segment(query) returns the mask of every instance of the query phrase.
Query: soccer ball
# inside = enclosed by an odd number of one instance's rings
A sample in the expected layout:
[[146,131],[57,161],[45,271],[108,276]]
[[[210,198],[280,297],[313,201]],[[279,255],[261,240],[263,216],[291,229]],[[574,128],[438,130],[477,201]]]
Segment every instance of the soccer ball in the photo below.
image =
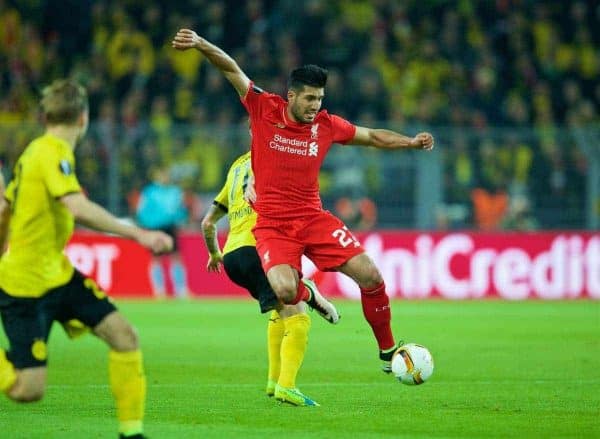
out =
[[392,372],[401,383],[409,385],[418,385],[423,383],[429,379],[433,372],[434,364],[432,356],[428,349],[421,345],[413,343],[409,343],[401,346],[393,355],[391,363]]

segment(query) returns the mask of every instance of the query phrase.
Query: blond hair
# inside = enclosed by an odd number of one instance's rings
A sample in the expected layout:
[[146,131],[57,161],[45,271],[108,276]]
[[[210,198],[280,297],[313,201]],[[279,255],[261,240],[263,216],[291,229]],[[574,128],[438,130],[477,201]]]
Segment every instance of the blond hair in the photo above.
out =
[[86,89],[75,81],[68,79],[60,79],[53,82],[42,90],[41,106],[46,123],[50,125],[69,124],[75,123],[84,111],[88,110],[88,99]]

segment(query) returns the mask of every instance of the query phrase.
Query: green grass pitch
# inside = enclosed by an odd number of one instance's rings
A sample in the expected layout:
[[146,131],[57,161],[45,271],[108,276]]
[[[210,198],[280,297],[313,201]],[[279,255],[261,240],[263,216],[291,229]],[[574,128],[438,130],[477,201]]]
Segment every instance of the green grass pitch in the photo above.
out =
[[[140,331],[149,385],[145,431],[150,438],[257,438],[274,437],[297,438],[595,438],[600,437],[600,302],[393,301],[393,326],[398,338],[427,345],[434,357],[436,368],[430,381],[420,387],[405,386],[380,372],[375,341],[356,301],[337,301],[343,317],[339,325],[331,326],[313,312],[308,351],[298,381],[299,388],[322,404],[317,408],[298,408],[279,404],[263,394],[266,380],[266,316],[259,315],[256,303],[244,300],[200,300],[192,301],[120,302],[119,306]],[[116,438],[116,423],[107,379],[105,346],[93,336],[70,342],[56,325],[49,344],[50,358],[47,394],[42,402],[22,406],[0,398],[0,438]],[[0,345],[6,348],[6,341],[0,330]]]

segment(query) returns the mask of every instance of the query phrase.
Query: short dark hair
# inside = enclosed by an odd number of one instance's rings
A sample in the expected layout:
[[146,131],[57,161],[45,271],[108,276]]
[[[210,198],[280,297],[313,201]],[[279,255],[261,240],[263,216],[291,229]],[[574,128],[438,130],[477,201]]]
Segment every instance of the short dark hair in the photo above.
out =
[[43,89],[42,92],[41,107],[47,124],[51,125],[60,124],[72,124],[76,122],[79,117],[88,107],[88,99],[86,89],[75,81],[68,79],[59,79]]
[[288,82],[288,89],[300,90],[305,86],[324,88],[327,82],[328,72],[327,70],[316,65],[310,64],[294,69],[291,73]]

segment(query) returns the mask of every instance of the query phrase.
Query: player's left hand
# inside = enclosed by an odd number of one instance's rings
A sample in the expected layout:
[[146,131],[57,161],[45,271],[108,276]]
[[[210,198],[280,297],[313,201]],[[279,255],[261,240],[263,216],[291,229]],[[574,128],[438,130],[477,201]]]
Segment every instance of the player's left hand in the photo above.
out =
[[428,151],[433,149],[434,145],[434,139],[431,133],[423,132],[418,134],[412,139],[411,144],[413,148],[426,150]]
[[220,253],[211,254],[209,255],[209,259],[207,263],[207,271],[212,272],[220,273],[221,271],[220,265],[221,265],[223,261],[223,257],[221,253],[219,252]]
[[173,242],[173,238],[167,234],[161,231],[154,231],[144,230],[138,238],[138,242],[150,250],[155,254],[159,254],[168,252],[172,251],[174,243]]

